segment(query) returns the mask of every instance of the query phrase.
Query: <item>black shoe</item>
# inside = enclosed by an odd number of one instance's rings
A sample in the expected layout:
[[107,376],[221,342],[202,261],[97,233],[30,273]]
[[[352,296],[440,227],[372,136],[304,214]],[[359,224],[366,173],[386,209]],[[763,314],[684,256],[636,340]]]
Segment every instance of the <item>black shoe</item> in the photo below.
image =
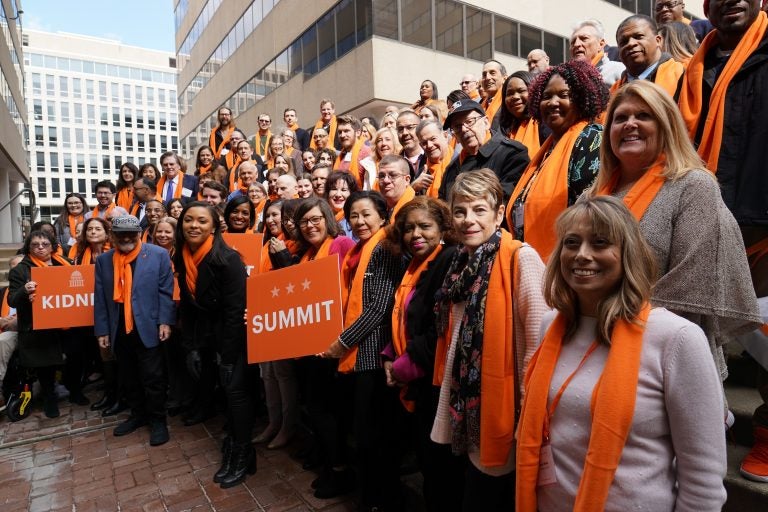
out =
[[332,471],[329,479],[315,489],[314,496],[319,499],[329,499],[350,493],[355,489],[355,477],[354,472],[348,468],[341,471]]
[[213,478],[214,483],[220,483],[231,470],[233,449],[233,440],[229,436],[224,439],[222,450],[222,464],[219,470],[215,474]]
[[122,412],[128,408],[126,403],[118,399],[112,406],[102,410],[101,417],[107,417],[116,415]]
[[169,434],[166,422],[164,421],[154,421],[151,423],[150,442],[149,441],[150,446],[158,446],[167,443],[169,440]]
[[44,413],[47,418],[56,418],[60,416],[60,413],[58,405],[58,399],[52,391],[50,395],[49,393],[45,398],[43,407]]
[[248,474],[254,474],[256,471],[256,455],[255,450],[250,443],[243,445],[238,445],[233,443],[231,461],[231,465],[227,474],[219,482],[222,489],[230,488],[239,484],[245,480]]
[[213,411],[200,410],[196,410],[195,412],[183,419],[183,426],[192,426],[201,423],[215,415]]
[[92,411],[103,410],[112,407],[115,403],[115,398],[106,392],[101,399],[93,403],[90,408]]
[[147,425],[147,420],[144,418],[131,415],[128,419],[118,425],[113,431],[113,435],[118,437],[123,436],[129,434],[133,432],[142,426]]
[[331,471],[324,469],[316,479],[311,482],[311,488],[314,489],[327,485],[332,477]]
[[82,406],[89,405],[90,403],[89,399],[81,392],[76,392],[74,393],[70,393],[68,400],[70,403]]

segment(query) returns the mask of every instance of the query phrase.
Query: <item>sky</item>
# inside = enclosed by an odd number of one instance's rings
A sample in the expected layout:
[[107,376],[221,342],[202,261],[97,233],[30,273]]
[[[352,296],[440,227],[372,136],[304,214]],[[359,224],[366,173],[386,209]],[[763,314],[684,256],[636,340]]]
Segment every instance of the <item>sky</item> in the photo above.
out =
[[175,53],[174,17],[173,12],[174,0],[21,0],[23,28],[55,32],[66,32],[106,38],[119,41],[124,44]]

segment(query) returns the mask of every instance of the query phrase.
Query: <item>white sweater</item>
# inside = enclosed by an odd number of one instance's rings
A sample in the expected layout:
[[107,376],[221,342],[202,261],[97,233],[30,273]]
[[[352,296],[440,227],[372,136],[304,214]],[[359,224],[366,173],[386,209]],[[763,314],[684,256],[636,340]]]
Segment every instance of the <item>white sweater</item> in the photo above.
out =
[[[726,472],[726,452],[723,413],[722,388],[704,334],[698,326],[662,308],[656,308],[651,311],[644,335],[635,411],[630,432],[606,502],[606,511],[648,510],[653,512],[674,511],[720,511],[727,497],[722,481]],[[590,403],[594,387],[602,372],[609,348],[601,344],[577,373],[564,393],[551,423],[551,441],[558,481],[555,485],[538,488],[538,509],[543,512],[572,510],[584,463],[591,429]],[[595,337],[596,318],[582,317],[574,339],[563,346],[550,384],[548,406],[564,381],[576,368]],[[542,321],[542,336],[554,318],[554,313],[548,313]]]

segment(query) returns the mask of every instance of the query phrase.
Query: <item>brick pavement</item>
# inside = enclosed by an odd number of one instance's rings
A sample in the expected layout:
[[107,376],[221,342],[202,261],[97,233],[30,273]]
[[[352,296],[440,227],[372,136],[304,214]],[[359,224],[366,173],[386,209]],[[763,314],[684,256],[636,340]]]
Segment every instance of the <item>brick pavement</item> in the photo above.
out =
[[[169,419],[171,442],[159,447],[150,447],[148,428],[143,428],[132,434],[120,438],[112,436],[112,428],[128,415],[105,419],[85,406],[76,406],[60,401],[61,417],[54,419],[45,418],[39,404],[34,404],[32,416],[13,424],[3,414],[0,420],[0,508],[3,512],[84,511],[235,511],[356,511],[354,495],[331,500],[318,500],[312,495],[310,484],[317,474],[302,470],[301,463],[290,456],[296,447],[279,450],[257,449],[258,471],[241,485],[223,491],[211,478],[220,465],[220,443],[223,421],[220,417],[192,427],[184,427],[178,417]],[[414,511],[422,508],[411,496]],[[96,393],[89,393],[89,399],[98,398]]]

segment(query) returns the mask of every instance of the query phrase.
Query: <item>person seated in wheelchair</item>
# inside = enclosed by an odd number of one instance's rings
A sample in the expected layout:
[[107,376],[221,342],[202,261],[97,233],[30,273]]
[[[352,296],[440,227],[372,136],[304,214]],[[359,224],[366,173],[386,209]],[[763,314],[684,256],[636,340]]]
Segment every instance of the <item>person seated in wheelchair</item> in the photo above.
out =
[[[16,349],[18,336],[18,325],[16,315],[16,309],[11,307],[8,302],[9,289],[5,287],[0,290],[0,383],[4,382],[7,372],[8,364],[12,355]],[[23,259],[23,255],[18,254],[12,257],[9,262],[10,269],[14,268]],[[0,391],[0,412],[6,409],[6,402],[3,394]]]

